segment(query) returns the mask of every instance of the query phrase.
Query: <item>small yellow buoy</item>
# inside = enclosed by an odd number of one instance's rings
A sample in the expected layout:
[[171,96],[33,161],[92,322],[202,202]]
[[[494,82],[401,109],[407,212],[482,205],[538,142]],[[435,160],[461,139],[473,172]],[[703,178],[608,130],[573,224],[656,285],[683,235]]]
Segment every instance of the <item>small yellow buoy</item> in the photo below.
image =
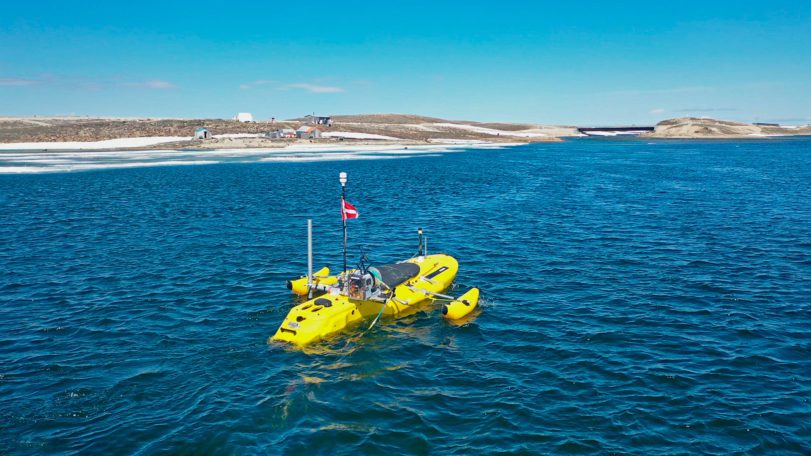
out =
[[442,311],[444,318],[452,320],[456,320],[464,317],[474,310],[477,307],[479,298],[479,289],[475,288],[472,288],[460,297],[444,305]]
[[[308,285],[308,280],[306,276],[304,276],[298,279],[287,281],[287,287],[295,294],[301,296],[307,296],[309,292]],[[313,273],[313,284],[332,285],[337,283],[337,276],[329,276],[330,270],[327,266]]]

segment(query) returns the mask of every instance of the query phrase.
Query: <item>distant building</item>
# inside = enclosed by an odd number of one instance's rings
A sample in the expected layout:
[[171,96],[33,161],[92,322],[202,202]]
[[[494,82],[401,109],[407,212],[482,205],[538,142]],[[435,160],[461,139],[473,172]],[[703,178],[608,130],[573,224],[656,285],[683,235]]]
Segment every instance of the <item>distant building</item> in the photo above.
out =
[[300,139],[313,139],[321,137],[321,131],[318,127],[312,126],[307,126],[306,125],[299,127],[296,131],[296,136]]
[[282,128],[284,129],[279,129],[265,133],[265,137],[272,139],[278,139],[297,138],[297,131],[289,128]]
[[253,117],[251,113],[247,113],[243,112],[242,113],[238,113],[233,119],[234,120],[239,121],[237,122],[249,123],[254,121]]
[[194,135],[194,139],[200,139],[202,140],[211,138],[211,135],[209,131],[205,128],[200,127],[195,130]]
[[313,115],[309,115],[305,116],[305,119],[308,124],[315,125],[323,125],[328,127],[332,125],[332,121],[330,116],[317,116]]

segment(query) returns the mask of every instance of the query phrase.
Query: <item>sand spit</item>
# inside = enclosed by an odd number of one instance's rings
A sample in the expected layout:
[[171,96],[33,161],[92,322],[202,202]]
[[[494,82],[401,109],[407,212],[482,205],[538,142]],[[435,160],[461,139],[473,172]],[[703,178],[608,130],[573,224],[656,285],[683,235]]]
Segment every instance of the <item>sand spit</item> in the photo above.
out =
[[[306,123],[305,119],[243,123],[222,119],[150,119],[67,117],[0,117],[0,150],[46,150],[141,149],[158,145],[169,148],[217,149],[224,148],[280,148],[301,142],[297,141],[263,138],[264,133],[283,128],[296,129]],[[375,114],[371,115],[333,116],[331,126],[319,126],[323,137],[311,141],[326,144],[335,142],[360,144],[395,141],[404,144],[434,144],[442,140],[473,142],[554,142],[565,136],[577,136],[575,127],[555,127],[527,124],[492,123],[488,124],[466,121],[456,121],[412,115],[392,114]],[[191,140],[197,127],[205,127],[215,138],[206,140]]]
[[688,117],[665,120],[657,124],[654,132],[645,134],[641,137],[654,138],[687,139],[731,139],[775,137],[786,136],[811,135],[811,126],[783,126],[763,124],[754,124],[713,119]]

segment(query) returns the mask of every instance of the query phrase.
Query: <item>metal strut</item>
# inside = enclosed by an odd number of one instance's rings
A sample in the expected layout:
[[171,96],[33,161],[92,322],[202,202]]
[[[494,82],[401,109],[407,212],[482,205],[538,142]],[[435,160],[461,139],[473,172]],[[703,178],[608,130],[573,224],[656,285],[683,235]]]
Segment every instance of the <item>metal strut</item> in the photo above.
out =
[[343,228],[343,271],[345,275],[347,271],[347,227],[345,209],[345,188],[347,180],[347,172],[339,172],[339,180],[341,184],[342,189],[341,202],[341,212]]

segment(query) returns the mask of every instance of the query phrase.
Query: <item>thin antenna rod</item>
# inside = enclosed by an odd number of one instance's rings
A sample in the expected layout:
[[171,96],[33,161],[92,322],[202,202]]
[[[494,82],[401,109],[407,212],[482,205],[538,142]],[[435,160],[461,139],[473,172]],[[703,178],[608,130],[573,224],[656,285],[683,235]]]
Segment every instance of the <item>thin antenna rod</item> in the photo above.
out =
[[340,172],[339,176],[339,180],[341,184],[342,188],[341,205],[341,211],[343,227],[343,270],[345,274],[347,270],[347,227],[345,209],[345,188],[347,180],[347,172]]
[[313,264],[312,241],[312,219],[307,219],[307,225],[308,243],[307,247],[308,259],[308,289],[312,287],[313,281]]
[[419,242],[418,247],[418,251],[417,255],[420,257],[424,256],[423,232],[422,228],[418,228],[418,236]]

